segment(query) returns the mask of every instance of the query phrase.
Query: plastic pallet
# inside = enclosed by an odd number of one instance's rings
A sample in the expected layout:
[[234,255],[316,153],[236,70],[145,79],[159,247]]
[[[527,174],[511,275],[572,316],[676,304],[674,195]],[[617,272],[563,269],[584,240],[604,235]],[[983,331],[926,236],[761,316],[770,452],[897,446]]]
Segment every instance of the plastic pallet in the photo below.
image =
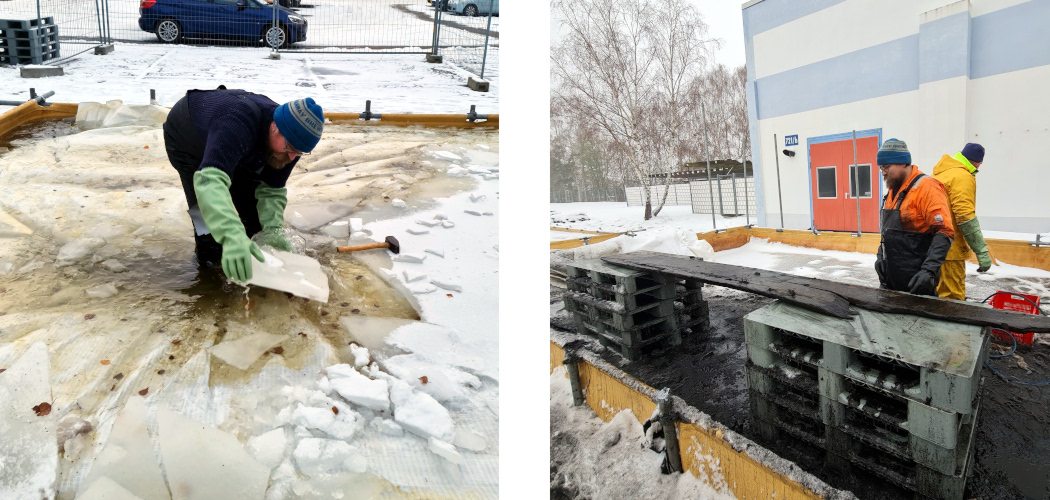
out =
[[31,28],[51,25],[55,25],[53,16],[49,16],[45,17],[28,19],[0,19],[0,30],[17,29],[27,30]]
[[589,295],[570,291],[565,293],[564,297],[565,309],[573,313],[585,315],[593,321],[600,322],[618,330],[628,330],[674,314],[673,302],[666,300],[653,302],[630,312],[626,312],[605,301],[596,300]]
[[584,334],[597,338],[604,346],[620,351],[625,358],[632,361],[639,359],[642,354],[642,349],[656,343],[668,342],[672,345],[677,345],[681,343],[681,339],[674,316],[656,319],[648,324],[639,325],[630,330],[618,330],[599,322],[595,322],[580,314],[573,314],[578,333]]

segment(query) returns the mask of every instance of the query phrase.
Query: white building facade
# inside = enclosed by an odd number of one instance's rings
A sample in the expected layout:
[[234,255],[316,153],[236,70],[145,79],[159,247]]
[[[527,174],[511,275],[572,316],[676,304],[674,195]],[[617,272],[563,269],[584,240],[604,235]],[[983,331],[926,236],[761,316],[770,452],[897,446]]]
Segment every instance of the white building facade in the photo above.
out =
[[[859,220],[863,232],[878,232],[878,209],[885,190],[874,157],[883,140],[896,138],[907,142],[914,164],[929,175],[942,154],[955,154],[968,142],[980,143],[987,151],[978,175],[977,212],[984,230],[1035,233],[1050,232],[1050,0],[753,0],[743,5],[748,108],[759,225],[801,229],[855,231]],[[854,130],[856,134],[856,163],[854,159]]]

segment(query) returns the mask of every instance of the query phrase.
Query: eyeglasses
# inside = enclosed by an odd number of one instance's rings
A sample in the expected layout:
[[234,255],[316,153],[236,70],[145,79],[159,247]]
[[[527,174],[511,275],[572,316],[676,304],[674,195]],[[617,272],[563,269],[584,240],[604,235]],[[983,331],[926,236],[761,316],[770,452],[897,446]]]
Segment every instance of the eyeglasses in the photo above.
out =
[[880,170],[881,171],[885,171],[889,169],[892,165],[888,164],[883,164],[878,166]]
[[307,156],[311,154],[308,152],[302,152],[289,145],[286,139],[286,147],[284,150],[284,152],[291,155],[302,156]]

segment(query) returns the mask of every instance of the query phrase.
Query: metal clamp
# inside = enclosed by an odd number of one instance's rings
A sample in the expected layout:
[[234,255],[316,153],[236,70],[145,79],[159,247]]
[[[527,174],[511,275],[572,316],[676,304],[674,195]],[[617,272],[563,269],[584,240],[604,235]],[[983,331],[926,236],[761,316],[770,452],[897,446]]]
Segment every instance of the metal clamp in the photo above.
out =
[[477,120],[487,120],[488,118],[487,114],[477,114],[475,110],[475,105],[471,105],[470,110],[467,115],[467,122],[474,122]]
[[1041,241],[1041,234],[1036,234],[1036,236],[1035,241],[1028,241],[1029,245],[1037,247],[1046,246],[1050,246],[1050,241]]
[[376,113],[372,113],[370,109],[370,105],[371,101],[366,99],[366,110],[362,113],[359,114],[359,118],[367,121],[373,119],[373,118],[378,120],[381,119],[381,114]]

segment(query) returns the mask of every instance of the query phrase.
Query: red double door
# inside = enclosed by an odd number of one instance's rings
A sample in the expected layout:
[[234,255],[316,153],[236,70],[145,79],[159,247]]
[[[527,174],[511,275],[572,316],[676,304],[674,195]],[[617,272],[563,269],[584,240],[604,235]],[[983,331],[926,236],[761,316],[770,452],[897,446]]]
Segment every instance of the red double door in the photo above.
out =
[[854,165],[854,152],[852,139],[814,144],[809,146],[810,163],[811,195],[815,228],[819,230],[856,232],[857,228],[858,198],[862,232],[879,232],[880,185],[881,177],[875,161],[878,148],[878,138],[873,136],[856,139],[857,169]]

